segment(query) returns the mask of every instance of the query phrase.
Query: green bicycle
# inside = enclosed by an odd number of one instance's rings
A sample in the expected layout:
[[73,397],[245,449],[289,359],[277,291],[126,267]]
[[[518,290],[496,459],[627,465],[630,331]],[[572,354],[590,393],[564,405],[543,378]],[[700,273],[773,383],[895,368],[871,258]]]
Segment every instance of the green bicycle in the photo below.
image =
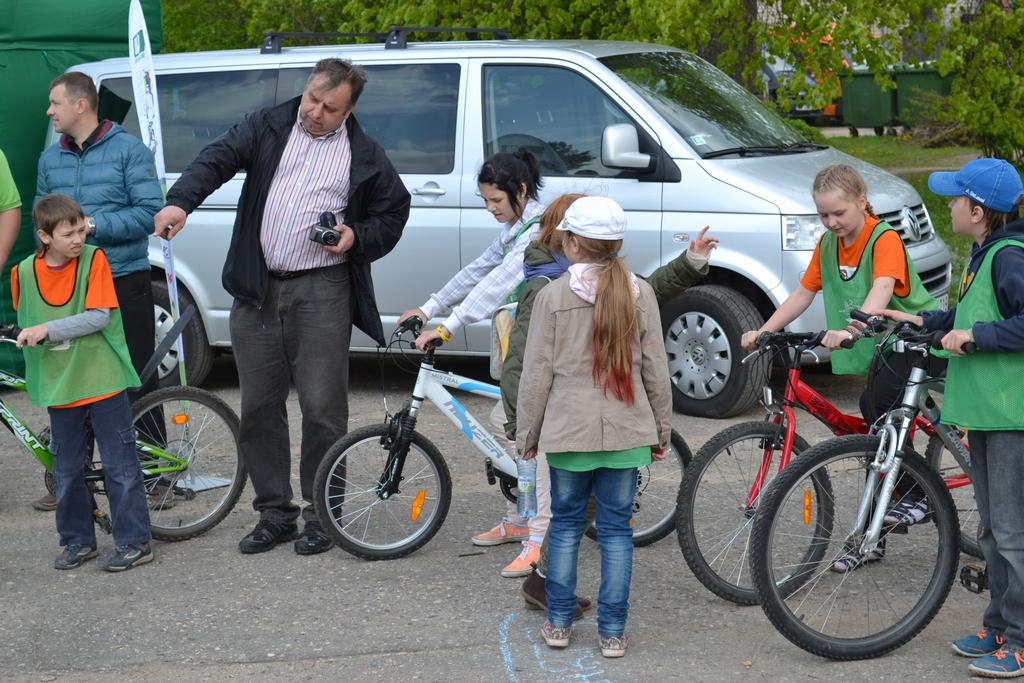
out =
[[[154,538],[165,541],[185,540],[204,533],[224,519],[241,496],[246,478],[238,441],[239,418],[226,403],[208,391],[189,386],[176,386],[155,391],[140,398],[131,406],[136,435],[136,447],[150,509],[151,530]],[[6,404],[0,394],[0,421],[44,468],[47,488],[53,493],[53,455],[50,449],[49,428],[36,433]],[[97,503],[97,497],[105,495],[103,468],[90,452],[85,463],[85,477],[90,494],[95,522],[106,534],[111,532],[111,518]],[[0,386],[25,392],[25,378],[0,370]],[[0,342],[15,343],[20,330],[14,325],[0,327]]]

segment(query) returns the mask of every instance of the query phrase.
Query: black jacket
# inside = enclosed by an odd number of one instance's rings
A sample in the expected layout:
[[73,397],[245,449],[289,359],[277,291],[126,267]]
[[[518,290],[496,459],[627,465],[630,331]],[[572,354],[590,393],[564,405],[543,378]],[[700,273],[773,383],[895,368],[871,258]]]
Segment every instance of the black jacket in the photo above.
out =
[[[240,198],[230,245],[222,276],[222,285],[234,298],[262,308],[269,273],[262,252],[259,233],[268,191],[296,118],[301,97],[282,104],[251,113],[204,149],[184,171],[167,195],[167,202],[191,213],[209,195],[240,171],[247,172]],[[352,115],[346,121],[352,155],[346,223],[355,232],[355,244],[348,253],[353,283],[353,319],[356,326],[383,346],[385,341],[373,289],[370,264],[388,253],[399,241],[409,214],[411,197],[381,147],[364,133]]]

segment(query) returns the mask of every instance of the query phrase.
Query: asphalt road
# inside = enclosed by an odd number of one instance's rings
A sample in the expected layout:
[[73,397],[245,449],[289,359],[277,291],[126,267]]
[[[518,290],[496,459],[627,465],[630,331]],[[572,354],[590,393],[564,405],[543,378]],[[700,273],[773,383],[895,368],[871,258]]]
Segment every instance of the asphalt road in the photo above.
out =
[[[260,556],[240,556],[235,545],[256,521],[248,491],[226,520],[202,537],[178,543],[155,543],[155,562],[120,575],[103,573],[94,561],[67,573],[51,569],[58,548],[52,513],[35,512],[29,504],[43,492],[39,468],[8,435],[0,444],[0,678],[6,681],[336,680],[357,681],[568,681],[949,680],[967,677],[967,661],[950,653],[949,642],[977,627],[986,600],[955,586],[941,612],[921,635],[895,653],[874,661],[839,663],[823,660],[796,648],[775,632],[758,608],[739,608],[712,595],[690,575],[673,535],[636,553],[629,625],[631,647],[623,660],[606,660],[599,655],[593,611],[577,625],[572,644],[564,651],[549,650],[538,636],[543,614],[525,610],[518,594],[520,580],[500,578],[498,571],[518,552],[516,547],[475,548],[469,536],[496,523],[504,506],[499,493],[485,482],[478,454],[432,407],[421,418],[420,429],[440,447],[452,471],[456,491],[446,524],[428,545],[404,560],[370,563],[337,549],[315,557],[298,557],[287,544]],[[390,369],[382,377],[372,357],[353,360],[351,427],[372,424],[382,418],[381,385],[388,390],[393,410],[411,389],[412,378]],[[718,421],[675,415],[675,425],[694,450],[729,423],[762,416],[757,409],[736,420]],[[219,360],[207,385],[238,409],[237,383],[230,357]],[[855,406],[857,384],[817,373],[808,380],[849,410]],[[596,596],[599,558],[596,544],[585,540],[580,557],[580,592]],[[7,395],[11,407],[37,425],[46,418],[21,395]],[[460,362],[452,369],[486,378],[482,362]],[[812,443],[825,433],[807,419],[800,430]],[[468,398],[471,412],[486,416],[487,399]],[[291,403],[292,435],[298,434],[298,407]],[[110,537],[101,537],[101,551],[113,546]]]

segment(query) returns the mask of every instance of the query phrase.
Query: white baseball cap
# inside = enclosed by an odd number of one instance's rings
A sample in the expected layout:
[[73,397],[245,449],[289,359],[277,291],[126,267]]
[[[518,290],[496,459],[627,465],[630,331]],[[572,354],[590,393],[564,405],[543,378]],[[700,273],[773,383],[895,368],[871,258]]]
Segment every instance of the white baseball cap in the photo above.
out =
[[581,237],[611,241],[623,239],[626,227],[626,218],[623,210],[613,199],[597,196],[586,196],[575,200],[567,209],[562,222],[557,226],[557,230],[568,231]]

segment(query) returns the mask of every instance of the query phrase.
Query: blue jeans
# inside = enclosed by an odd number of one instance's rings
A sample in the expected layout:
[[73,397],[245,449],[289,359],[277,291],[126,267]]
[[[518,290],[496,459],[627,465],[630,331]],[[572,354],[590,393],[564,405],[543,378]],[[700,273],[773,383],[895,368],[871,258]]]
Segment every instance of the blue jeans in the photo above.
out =
[[983,618],[983,626],[1002,633],[1008,645],[1024,648],[1024,498],[1020,491],[1024,478],[1024,431],[989,431],[969,430],[968,437],[971,453],[971,477],[980,518],[984,528],[980,543],[987,567],[990,595],[990,601]]
[[255,494],[253,506],[263,520],[281,523],[294,522],[301,513],[295,502],[291,481],[291,450],[286,403],[292,383],[296,388],[302,417],[299,474],[302,499],[309,503],[301,514],[306,521],[317,519],[312,504],[313,481],[318,465],[330,447],[348,431],[348,360],[352,325],[350,265],[346,263],[315,270],[287,279],[269,278],[262,309],[236,300],[230,313],[230,328],[241,393],[240,448]]
[[548,566],[546,581],[548,620],[558,628],[571,626],[577,603],[576,591],[578,549],[585,529],[588,498],[593,495],[596,502],[596,520],[601,558],[601,580],[598,598],[597,632],[603,637],[621,636],[624,632],[628,614],[633,552],[631,519],[637,476],[637,468],[621,469],[600,468],[585,472],[574,472],[551,466],[552,518],[549,530]]
[[148,505],[135,445],[135,436],[127,393],[123,391],[113,396],[84,406],[68,408],[49,408],[53,454],[55,494],[57,502],[56,523],[61,545],[77,544],[96,547],[96,536],[89,494],[84,478],[84,466],[86,450],[85,429],[86,420],[90,418],[101,457],[112,522],[112,533],[116,544],[141,546],[149,542],[151,537]]

